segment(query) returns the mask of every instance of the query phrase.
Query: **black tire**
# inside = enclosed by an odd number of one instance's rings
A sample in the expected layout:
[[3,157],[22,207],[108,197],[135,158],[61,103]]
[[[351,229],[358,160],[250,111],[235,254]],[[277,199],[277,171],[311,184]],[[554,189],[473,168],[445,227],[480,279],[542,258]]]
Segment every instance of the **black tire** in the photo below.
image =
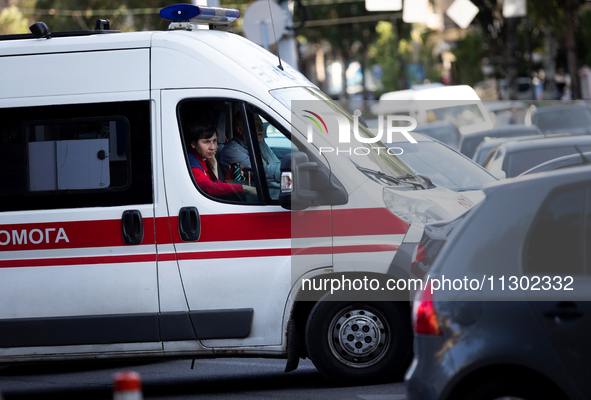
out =
[[482,382],[467,392],[461,399],[468,400],[495,400],[499,399],[524,400],[566,400],[566,398],[557,388],[549,387],[543,383],[543,381],[534,382],[526,378],[501,378],[488,381]]
[[325,295],[313,308],[308,318],[305,334],[305,340],[309,357],[320,372],[334,382],[343,385],[361,385],[389,381],[404,372],[411,360],[413,337],[409,312],[403,303],[388,301],[338,301],[347,298],[343,294]]

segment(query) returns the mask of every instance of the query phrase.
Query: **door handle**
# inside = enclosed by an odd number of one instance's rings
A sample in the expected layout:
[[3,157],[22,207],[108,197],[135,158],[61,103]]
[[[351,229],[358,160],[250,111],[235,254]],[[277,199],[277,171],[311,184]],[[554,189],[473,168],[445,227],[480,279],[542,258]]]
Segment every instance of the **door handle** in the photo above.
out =
[[125,243],[129,245],[137,245],[142,243],[144,234],[143,223],[142,215],[139,210],[127,210],[123,212],[122,219],[122,235]]
[[200,236],[200,217],[198,211],[196,207],[184,207],[180,209],[178,221],[179,228],[179,232],[180,236],[183,241],[195,241],[199,240]]

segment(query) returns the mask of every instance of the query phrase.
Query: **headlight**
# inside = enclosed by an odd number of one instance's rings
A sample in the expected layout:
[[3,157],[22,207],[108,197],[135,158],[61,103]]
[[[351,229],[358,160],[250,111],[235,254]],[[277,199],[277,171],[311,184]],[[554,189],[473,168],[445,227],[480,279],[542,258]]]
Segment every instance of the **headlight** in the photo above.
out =
[[410,224],[417,223],[423,224],[436,221],[451,219],[452,216],[442,207],[433,201],[420,197],[420,191],[416,192],[402,192],[386,188],[383,190],[383,199],[385,204],[390,211],[397,216]]

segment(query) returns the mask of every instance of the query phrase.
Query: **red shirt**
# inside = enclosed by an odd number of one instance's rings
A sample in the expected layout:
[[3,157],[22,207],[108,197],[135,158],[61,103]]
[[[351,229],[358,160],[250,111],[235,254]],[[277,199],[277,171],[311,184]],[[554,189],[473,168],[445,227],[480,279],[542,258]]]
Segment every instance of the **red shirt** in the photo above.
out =
[[212,171],[210,169],[208,163],[194,152],[194,154],[203,168],[203,170],[197,167],[191,169],[194,177],[199,187],[212,196],[220,196],[244,191],[242,185],[226,183],[219,181]]

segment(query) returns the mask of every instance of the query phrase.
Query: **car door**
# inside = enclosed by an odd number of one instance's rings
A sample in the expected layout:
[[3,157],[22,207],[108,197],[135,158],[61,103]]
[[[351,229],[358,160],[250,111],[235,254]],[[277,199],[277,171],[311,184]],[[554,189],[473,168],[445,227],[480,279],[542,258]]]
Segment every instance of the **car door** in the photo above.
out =
[[591,188],[587,186],[561,188],[552,193],[544,203],[535,220],[525,250],[524,269],[530,282],[539,282],[535,289],[528,292],[531,308],[561,361],[576,384],[583,393],[585,398],[591,397],[591,348],[588,334],[591,329],[591,247]]
[[[227,90],[161,90],[163,137],[163,148],[166,194],[180,272],[192,322],[197,336],[205,347],[268,345],[281,345],[283,341],[284,314],[292,285],[292,236],[291,213],[278,204],[278,182],[263,164],[263,159],[269,157],[279,159],[289,147],[289,129],[284,120],[261,102],[244,93]],[[245,151],[246,157],[240,158],[244,172],[239,183],[233,180],[230,185],[248,185],[257,189],[256,195],[239,193],[219,196],[207,192],[196,183],[187,153],[191,151],[189,135],[193,124],[205,120],[216,128],[222,155],[229,151]],[[283,132],[283,139],[266,137],[267,150],[256,139],[255,114],[262,118],[261,140],[265,131],[274,133]],[[247,138],[238,145],[234,143],[232,121],[241,118],[246,121]],[[330,232],[330,208],[316,224],[325,226],[324,232]],[[220,182],[226,180],[227,169],[217,168]],[[321,265],[331,264],[332,251],[322,253],[322,258],[330,260]],[[188,230],[196,232],[194,236],[187,235]],[[208,161],[209,170],[215,169]]]

